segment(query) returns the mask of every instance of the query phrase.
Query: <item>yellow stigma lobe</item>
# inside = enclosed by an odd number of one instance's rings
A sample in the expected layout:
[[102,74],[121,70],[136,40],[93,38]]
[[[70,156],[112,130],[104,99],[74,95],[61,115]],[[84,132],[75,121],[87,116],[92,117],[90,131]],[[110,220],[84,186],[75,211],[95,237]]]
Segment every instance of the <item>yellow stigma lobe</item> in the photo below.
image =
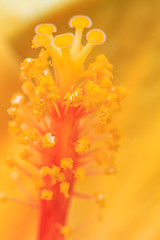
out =
[[55,37],[54,40],[54,44],[58,47],[63,48],[69,46],[73,43],[74,39],[74,35],[70,33],[65,33],[67,34],[62,34]]
[[89,17],[82,15],[78,15],[80,16],[75,16],[70,19],[69,23],[70,27],[79,28],[84,28],[91,27],[92,23]]
[[32,47],[35,48],[47,46],[50,44],[51,44],[51,38],[46,34],[37,34],[33,39],[32,43]]
[[94,45],[101,44],[105,41],[106,37],[105,38],[105,34],[102,30],[96,29],[92,30],[87,33],[87,38],[88,42]]
[[50,35],[55,32],[57,31],[55,30],[57,30],[55,25],[53,24],[41,24],[37,26],[36,25],[35,32],[37,34],[39,34],[44,33]]

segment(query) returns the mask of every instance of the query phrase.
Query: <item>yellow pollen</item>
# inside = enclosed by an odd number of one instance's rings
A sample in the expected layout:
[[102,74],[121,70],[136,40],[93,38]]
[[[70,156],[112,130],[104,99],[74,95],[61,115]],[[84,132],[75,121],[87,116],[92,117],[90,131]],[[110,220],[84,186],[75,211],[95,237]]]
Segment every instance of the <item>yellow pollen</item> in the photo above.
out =
[[32,41],[32,47],[35,48],[47,46],[50,44],[51,44],[51,38],[46,34],[39,34],[35,35],[35,36]]
[[52,136],[52,134],[50,132],[46,134],[42,137],[42,146],[45,148],[49,148],[54,146],[55,144],[55,136]]
[[36,25],[35,32],[38,34],[44,33],[50,35],[55,32],[56,32],[56,26],[53,24],[41,24],[37,26]]
[[52,169],[51,170],[52,185],[56,184],[57,180],[58,182],[62,182],[65,181],[65,177],[64,173],[61,173],[60,171],[60,167],[54,165]]
[[80,138],[77,142],[77,145],[75,149],[76,152],[82,154],[84,154],[88,152],[90,144],[90,140],[86,137],[84,137]]
[[69,226],[64,226],[62,227],[61,228],[61,233],[65,238],[66,239],[70,237],[71,235],[71,230]]
[[105,41],[106,37],[105,38],[105,34],[102,30],[96,29],[92,30],[87,33],[87,38],[88,42],[94,45],[101,44]]
[[70,184],[67,182],[63,182],[61,183],[60,184],[60,192],[63,193],[66,198],[70,197],[69,196],[69,192],[68,194]]
[[29,129],[24,130],[20,135],[19,134],[18,140],[20,144],[28,145],[29,144],[33,143],[37,143],[39,139],[39,137],[37,133],[36,132],[36,131]]
[[105,199],[102,193],[95,193],[94,196],[95,201],[99,206],[101,208],[105,207],[106,200]]
[[82,89],[80,88],[75,89],[72,93],[68,92],[67,93],[66,95],[65,93],[64,100],[66,100],[66,102],[72,106],[77,107],[82,104],[83,95],[82,93]]
[[92,23],[92,22],[89,17],[82,15],[77,15],[79,16],[75,16],[70,19],[69,23],[70,27],[79,28],[84,28],[91,27]]
[[73,167],[73,162],[72,158],[65,158],[61,159],[61,168],[65,169],[64,170],[68,169],[72,169]]
[[41,197],[39,197],[43,200],[52,200],[53,196],[53,192],[45,189],[41,191]]
[[86,178],[86,173],[84,169],[85,168],[77,168],[74,174],[74,177],[79,180],[82,181],[84,181]]
[[0,192],[0,202],[6,202],[7,200],[7,196],[5,192]]
[[65,33],[67,34],[62,34],[55,37],[54,39],[54,43],[57,47],[61,47],[61,48],[69,46],[73,43],[74,39],[74,35],[70,33]]
[[47,166],[45,166],[40,169],[40,173],[42,177],[49,176],[51,176],[51,169]]

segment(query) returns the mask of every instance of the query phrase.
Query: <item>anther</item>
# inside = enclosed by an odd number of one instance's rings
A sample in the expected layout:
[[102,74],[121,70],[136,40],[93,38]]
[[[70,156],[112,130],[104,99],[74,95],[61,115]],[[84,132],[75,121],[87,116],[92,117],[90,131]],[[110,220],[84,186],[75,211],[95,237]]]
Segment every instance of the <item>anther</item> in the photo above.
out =
[[52,136],[52,134],[50,132],[46,134],[42,137],[42,146],[45,148],[49,148],[54,146],[55,144],[55,136]]
[[41,197],[39,197],[43,200],[52,200],[53,196],[53,192],[45,189],[44,188],[41,192]]

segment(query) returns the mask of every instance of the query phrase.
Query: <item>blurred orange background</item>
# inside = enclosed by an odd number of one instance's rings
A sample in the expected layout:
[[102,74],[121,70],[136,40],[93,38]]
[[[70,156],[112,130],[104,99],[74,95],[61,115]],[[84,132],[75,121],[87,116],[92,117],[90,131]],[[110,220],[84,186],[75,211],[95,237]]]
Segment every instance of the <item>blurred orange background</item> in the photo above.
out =
[[[59,33],[71,31],[66,23],[73,15],[82,14],[87,15],[93,20],[93,27],[101,28],[107,35],[107,42],[93,50],[86,64],[93,60],[98,53],[104,53],[114,67],[114,84],[125,85],[129,93],[122,105],[122,112],[116,115],[116,121],[122,133],[121,147],[117,159],[117,173],[112,176],[93,177],[84,185],[76,186],[84,192],[89,192],[92,186],[92,191],[96,189],[104,192],[107,199],[107,206],[102,212],[104,218],[102,222],[88,225],[74,235],[71,239],[96,240],[100,239],[119,240],[160,240],[160,234],[160,145],[160,22],[160,0],[154,0],[73,0],[54,0],[42,1],[34,0],[30,1],[24,0],[0,0],[0,27],[1,31],[0,42],[0,129],[0,155],[2,160],[5,153],[10,149],[17,150],[17,146],[9,136],[7,130],[8,115],[7,110],[12,93],[19,89],[20,83],[18,76],[21,61],[27,57],[36,57],[37,51],[31,49],[31,41],[34,35],[34,28],[38,23],[49,22],[56,24]],[[0,205],[0,239],[5,240],[21,239],[26,240],[36,240],[37,213],[29,209],[13,204]],[[78,200],[73,200],[69,217],[70,225],[76,226],[87,221],[87,215],[95,219],[97,210],[94,205]],[[18,192],[9,178],[9,171],[1,160],[0,167],[1,180],[0,185],[0,191],[8,191],[12,194],[17,196]]]

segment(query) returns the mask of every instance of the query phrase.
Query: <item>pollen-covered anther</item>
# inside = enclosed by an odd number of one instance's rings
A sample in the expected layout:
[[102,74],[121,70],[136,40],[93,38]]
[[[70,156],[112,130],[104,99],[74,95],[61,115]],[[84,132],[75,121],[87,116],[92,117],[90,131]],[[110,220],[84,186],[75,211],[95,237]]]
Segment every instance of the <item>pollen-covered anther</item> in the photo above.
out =
[[84,168],[77,168],[74,173],[74,177],[78,180],[83,181],[86,179],[86,170],[85,172]]
[[82,154],[84,154],[88,152],[90,146],[90,142],[89,138],[85,137],[80,138],[77,142],[77,145],[75,149],[76,152]]
[[92,23],[92,22],[89,17],[82,15],[78,15],[73,17],[72,17],[69,22],[70,27],[77,28],[87,28],[91,27]]
[[62,169],[66,170],[67,169],[72,169],[73,167],[73,162],[72,158],[64,158],[62,159],[61,160],[61,165],[60,165]]
[[41,196],[39,197],[43,200],[52,200],[53,198],[53,191],[48,190],[44,189],[41,191]]
[[5,192],[0,192],[0,202],[6,202],[8,200],[7,197],[7,196]]
[[47,176],[51,176],[51,168],[47,167],[49,166],[43,166],[45,167],[41,167],[40,171],[40,175],[43,177]]
[[36,48],[43,47],[47,46],[51,44],[51,39],[49,35],[41,33],[42,34],[39,34],[35,35],[35,36],[32,41],[32,48]]
[[28,144],[37,143],[39,139],[39,137],[36,131],[29,129],[24,130],[21,134],[20,134],[18,138],[18,142],[21,144],[28,145]]
[[44,33],[50,35],[55,32],[57,31],[56,26],[54,24],[50,24],[46,23],[47,24],[38,24],[40,25],[36,26],[35,31],[36,34],[40,34]]
[[61,233],[65,238],[66,239],[70,237],[72,232],[70,227],[68,226],[62,226],[60,230]]
[[68,194],[70,185],[68,182],[63,182],[61,183],[60,184],[60,192],[63,193],[66,198],[70,197],[69,196],[69,192]]
[[49,132],[43,136],[42,139],[42,144],[43,148],[48,148],[52,147],[56,144],[55,140],[55,136],[54,136]]
[[24,100],[24,95],[20,93],[17,93],[16,95],[15,93],[11,99],[11,105],[15,107],[21,106],[23,104]]
[[103,194],[101,193],[95,193],[93,196],[95,200],[95,201],[99,206],[101,208],[105,207],[106,201],[106,199],[105,199]]
[[67,93],[66,95],[65,93],[64,100],[66,100],[66,102],[72,106],[77,107],[80,105],[81,105],[83,97],[82,89],[80,88],[75,89],[72,93],[68,92]]
[[63,174],[60,170],[60,167],[53,165],[52,169],[51,170],[52,185],[55,185],[57,181],[60,182],[61,182],[65,181],[65,177],[64,172]]
[[13,167],[17,165],[16,161],[15,160],[11,154],[7,154],[5,157],[5,161],[9,167]]
[[72,44],[74,40],[74,35],[71,33],[66,33],[64,34],[58,35],[54,38],[54,42],[55,46],[62,48],[67,47],[71,45],[72,45]]
[[87,33],[87,38],[88,42],[94,45],[96,45],[104,43],[106,39],[105,33],[101,30],[99,29],[94,29],[90,31]]

